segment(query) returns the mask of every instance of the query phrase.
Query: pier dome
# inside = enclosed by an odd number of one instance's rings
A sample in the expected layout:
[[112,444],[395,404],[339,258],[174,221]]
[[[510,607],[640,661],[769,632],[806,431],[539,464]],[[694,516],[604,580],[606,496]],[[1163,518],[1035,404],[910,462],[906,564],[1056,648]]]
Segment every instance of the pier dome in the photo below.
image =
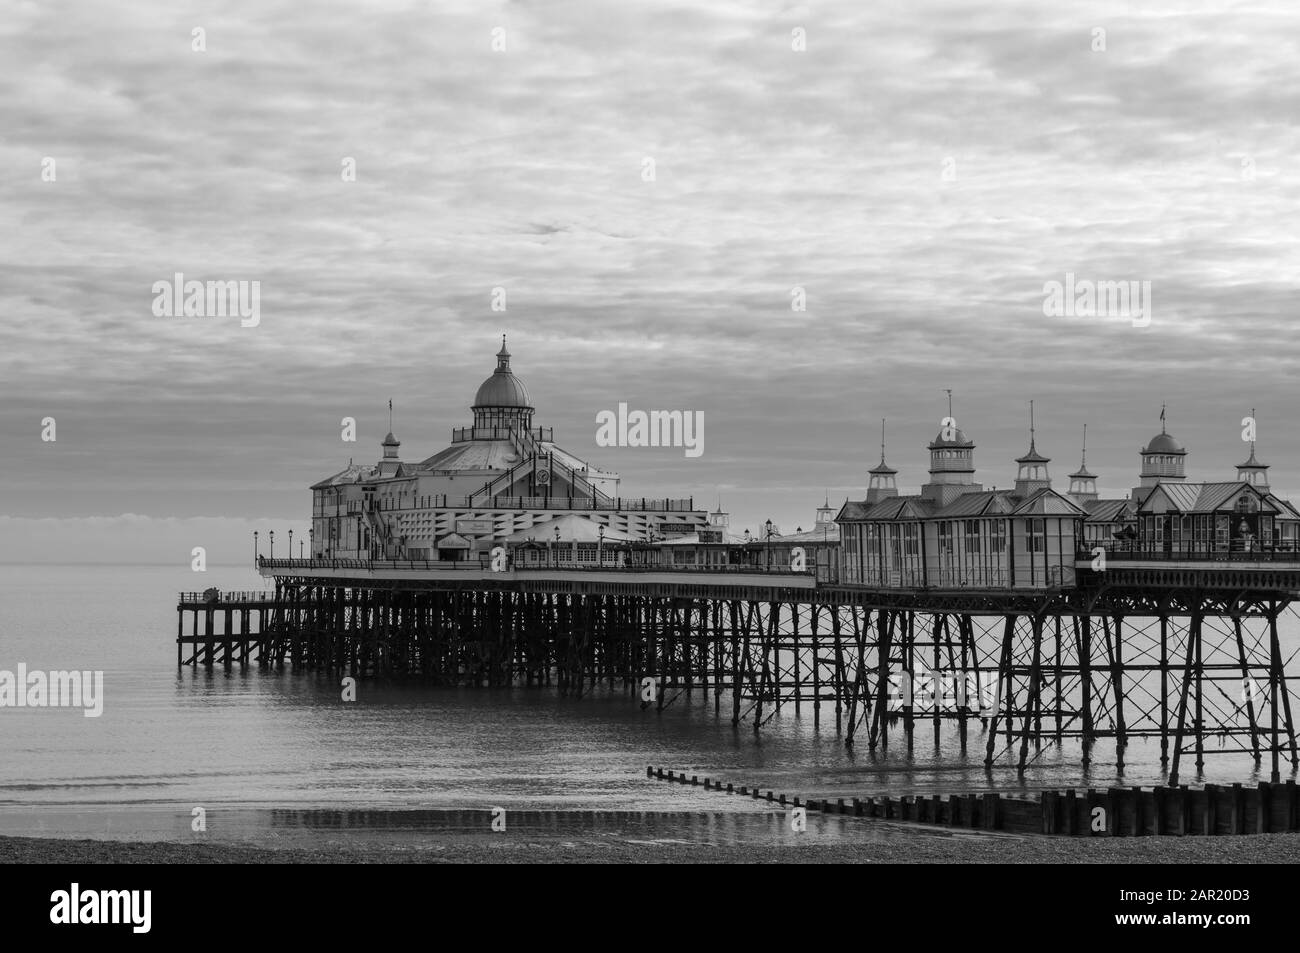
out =
[[496,369],[478,388],[472,408],[522,408],[533,409],[526,387],[520,379],[512,373],[510,366],[510,356],[503,336],[502,348],[497,355],[498,363]]
[[973,448],[975,445],[960,428],[951,428],[952,434],[951,438],[945,438],[944,434],[949,428],[942,429],[929,446],[929,450],[944,447],[952,447]]
[[1166,432],[1162,432],[1152,438],[1142,453],[1162,453],[1183,454],[1187,451],[1170,435]]
[[1160,482],[1180,482],[1186,479],[1185,468],[1187,452],[1167,431],[1163,425],[1165,411],[1161,409],[1162,431],[1154,436],[1140,452],[1141,466],[1139,485],[1133,489],[1132,498],[1140,503],[1149,493],[1150,489]]

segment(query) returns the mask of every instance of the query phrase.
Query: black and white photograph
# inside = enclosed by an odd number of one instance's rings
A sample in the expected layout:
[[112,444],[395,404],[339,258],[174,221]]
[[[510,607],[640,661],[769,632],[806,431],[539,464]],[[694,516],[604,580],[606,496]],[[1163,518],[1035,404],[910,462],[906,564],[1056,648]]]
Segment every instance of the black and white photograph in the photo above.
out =
[[1300,253],[1300,6],[1272,0],[807,0],[199,0],[7,0],[0,12],[0,863],[27,894],[0,893],[5,923],[83,942],[172,936],[258,909],[268,938],[332,936],[325,883],[347,895],[350,922],[418,865],[653,865],[672,905],[726,884],[812,890],[802,872],[745,878],[717,867],[815,865],[860,869],[873,902],[919,918],[1056,915],[1057,936],[1208,935],[1235,944],[1292,919],[1267,867],[1300,862],[1300,426],[1296,426]]

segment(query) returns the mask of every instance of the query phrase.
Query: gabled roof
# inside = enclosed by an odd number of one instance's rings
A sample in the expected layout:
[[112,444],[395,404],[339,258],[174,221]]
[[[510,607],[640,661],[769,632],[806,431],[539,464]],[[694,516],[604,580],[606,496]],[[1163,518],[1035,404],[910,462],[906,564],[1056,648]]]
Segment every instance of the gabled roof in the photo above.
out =
[[932,501],[916,496],[890,498],[875,504],[846,503],[837,519],[844,521],[896,521],[942,519],[969,519],[1000,516],[1057,516],[1076,517],[1085,516],[1085,510],[1067,497],[1050,488],[1039,488],[1023,498],[1008,490],[988,490],[962,494],[944,507],[938,507]]
[[1014,516],[1085,516],[1086,512],[1076,503],[1050,488],[1040,488],[1022,500],[1013,511]]
[[1279,519],[1288,520],[1300,520],[1300,511],[1288,501],[1275,496],[1273,494],[1269,494],[1264,498],[1277,509],[1277,515]]
[[973,518],[985,515],[999,515],[1011,512],[1013,505],[1010,501],[1008,491],[989,490],[962,494],[946,506],[935,511],[933,515],[938,518]]
[[905,520],[924,519],[934,511],[932,504],[918,496],[900,496],[886,499],[869,506],[862,519],[867,520]]
[[835,518],[837,522],[848,521],[859,521],[863,519],[865,514],[874,504],[869,504],[865,502],[860,502],[846,501]]
[[1132,520],[1135,516],[1135,503],[1130,499],[1113,499],[1107,500],[1099,499],[1086,501],[1083,504],[1087,520],[1095,522],[1120,522]]
[[1140,504],[1139,512],[1149,512],[1153,500],[1161,494],[1171,507],[1182,513],[1207,512],[1230,509],[1233,499],[1243,492],[1249,492],[1267,504],[1267,496],[1248,483],[1243,481],[1189,484],[1176,482],[1159,482]]

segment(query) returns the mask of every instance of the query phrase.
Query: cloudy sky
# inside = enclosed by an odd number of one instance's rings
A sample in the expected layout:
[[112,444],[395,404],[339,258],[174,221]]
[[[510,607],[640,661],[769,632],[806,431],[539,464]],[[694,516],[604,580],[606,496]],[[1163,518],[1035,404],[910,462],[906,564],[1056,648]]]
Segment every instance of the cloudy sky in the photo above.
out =
[[[1026,444],[1027,400],[1036,400],[1039,445],[1063,490],[1089,423],[1089,463],[1113,496],[1136,482],[1137,450],[1158,429],[1162,401],[1196,479],[1225,479],[1244,455],[1240,418],[1258,407],[1260,448],[1278,490],[1300,495],[1300,433],[1293,424],[1300,175],[1300,17],[1293,3],[904,3],[370,2],[73,3],[15,0],[0,24],[0,558],[65,557],[120,530],[125,550],[149,559],[201,528],[234,558],[252,525],[303,526],[310,482],[378,452],[391,396],[405,459],[423,459],[449,442],[506,331],[517,370],[562,446],[624,474],[624,493],[722,498],[738,530],[771,517],[785,528],[810,525],[816,504],[859,496],[878,453],[879,418],[889,417],[889,458],[905,488],[918,486],[951,387],[958,422],[974,439],[981,482],[1005,487]],[[703,412],[706,452],[596,447],[594,415],[618,405]],[[262,320],[154,315],[152,284],[180,272],[190,279],[260,281]],[[1080,280],[1150,281],[1150,326],[1122,316],[1044,316],[1044,284],[1072,273]],[[358,418],[358,443],[340,441],[341,417]],[[40,440],[44,417],[56,418],[57,441]],[[506,288],[506,312],[491,310],[495,287]],[[791,310],[794,287],[806,293],[806,311]]]

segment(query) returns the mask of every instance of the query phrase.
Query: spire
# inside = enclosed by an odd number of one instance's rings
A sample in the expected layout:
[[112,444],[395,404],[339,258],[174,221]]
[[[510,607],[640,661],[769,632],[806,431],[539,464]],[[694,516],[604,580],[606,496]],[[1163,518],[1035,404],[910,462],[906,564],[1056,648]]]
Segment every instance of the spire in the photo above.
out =
[[506,336],[503,332],[501,350],[497,353],[498,363],[496,371],[499,373],[510,373],[510,353],[507,348],[506,343]]
[[872,504],[879,502],[884,499],[898,496],[896,481],[897,471],[886,463],[885,454],[885,418],[881,418],[881,454],[879,464],[868,471],[868,486],[866,502]]
[[1051,480],[1046,466],[1051,460],[1036,451],[1036,437],[1033,401],[1030,400],[1030,448],[1026,454],[1016,459],[1019,466],[1014,491],[1017,495],[1026,496],[1040,489],[1051,487]]
[[1016,459],[1017,463],[1021,464],[1021,469],[1024,470],[1026,464],[1046,464],[1051,460],[1040,454],[1036,449],[1033,400],[1030,400],[1030,426],[1029,430],[1031,439],[1030,448],[1024,456]]
[[1086,466],[1086,449],[1087,427],[1085,422],[1083,429],[1083,437],[1080,470],[1069,475],[1070,483],[1068,494],[1078,503],[1099,499],[1099,495],[1096,485],[1097,476],[1089,471]]
[[898,473],[894,468],[887,466],[885,455],[885,429],[886,419],[881,417],[881,450],[880,463],[875,467],[868,471],[869,474],[890,475]]
[[[1251,439],[1249,458],[1243,463],[1237,465],[1237,480],[1248,482],[1265,492],[1269,491],[1267,472],[1270,466],[1257,460],[1255,439]],[[1255,421],[1255,408],[1251,410],[1251,422]]]
[[1166,406],[1163,402],[1160,415],[1160,419],[1162,426],[1162,434],[1167,433],[1166,426]]
[[1079,470],[1069,476],[1072,481],[1080,479],[1095,479],[1096,475],[1091,473],[1086,466],[1086,446],[1087,426],[1086,422],[1083,426],[1083,438],[1081,458],[1081,464]]

